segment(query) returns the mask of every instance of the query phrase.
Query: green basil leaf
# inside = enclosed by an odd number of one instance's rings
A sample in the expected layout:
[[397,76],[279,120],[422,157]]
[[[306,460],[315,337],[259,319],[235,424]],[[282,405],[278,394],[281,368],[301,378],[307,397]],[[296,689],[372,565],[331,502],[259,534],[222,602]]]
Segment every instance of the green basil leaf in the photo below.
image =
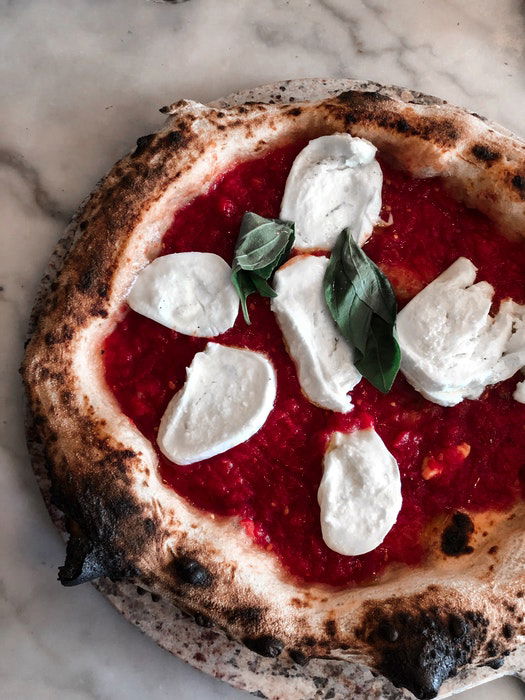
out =
[[365,351],[361,359],[357,360],[355,364],[360,373],[364,376],[377,388],[384,393],[388,392],[391,388],[397,374],[400,362],[400,349],[396,339],[392,334],[392,327],[379,316],[374,316],[372,320]]
[[240,270],[235,274],[232,273],[231,277],[233,286],[235,288],[240,299],[243,315],[246,323],[250,324],[249,314],[248,312],[246,300],[249,295],[257,291],[249,274],[241,270]]
[[372,311],[391,324],[395,323],[397,308],[396,302],[390,284],[378,267],[374,265],[365,253],[355,242],[349,233],[340,236],[333,251],[339,263],[335,272],[335,279],[339,296],[344,296],[349,285],[362,302],[369,306]]
[[326,302],[333,319],[347,341],[353,347],[356,368],[377,388],[386,393],[390,389],[399,369],[400,361],[400,349],[394,334],[397,305],[390,282],[355,242],[348,229],[344,229],[338,238],[331,255],[324,279],[324,291]]
[[276,292],[272,288],[265,279],[254,274],[251,278],[251,280],[256,290],[261,296],[273,298],[277,296]]
[[268,281],[275,271],[289,255],[294,241],[294,223],[273,219],[267,219],[251,212],[246,212],[243,218],[238,239],[237,239],[232,267],[232,281],[240,298],[245,320],[250,323],[246,300],[250,294],[256,292],[266,297],[275,297],[275,293]]

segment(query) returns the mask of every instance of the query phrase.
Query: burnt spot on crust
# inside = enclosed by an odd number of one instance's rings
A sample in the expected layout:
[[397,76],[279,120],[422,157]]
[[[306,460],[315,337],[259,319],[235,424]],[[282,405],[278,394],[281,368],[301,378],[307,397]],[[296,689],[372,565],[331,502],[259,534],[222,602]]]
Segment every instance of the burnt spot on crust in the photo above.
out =
[[525,176],[520,174],[516,174],[511,178],[511,183],[514,189],[518,191],[522,199],[525,199]]
[[504,638],[508,640],[511,640],[514,635],[515,631],[514,627],[509,623],[505,623],[502,628],[502,633]]
[[380,622],[377,628],[377,632],[380,637],[386,641],[391,643],[396,642],[399,637],[398,631],[395,625],[391,622],[385,619]]
[[101,298],[106,299],[108,296],[108,285],[106,284],[101,284],[98,289],[97,293]]
[[464,618],[456,614],[451,614],[449,617],[448,627],[452,638],[455,639],[459,639],[463,637],[466,633],[468,628]]
[[101,558],[101,552],[96,550],[91,542],[84,538],[71,536],[68,542],[66,550],[66,559],[64,565],[59,568],[58,577],[59,581],[65,586],[72,586],[81,584],[88,581],[93,580],[108,573]]
[[81,535],[72,535],[68,542],[66,550],[66,559],[64,565],[59,568],[58,579],[65,586],[75,586],[98,578],[105,575],[113,580],[129,578],[138,574],[136,568],[128,563],[124,559],[108,554],[107,547],[97,546]]
[[136,147],[131,156],[132,158],[136,158],[142,155],[149,147],[154,140],[156,135],[157,134],[148,134],[138,138],[136,142]]
[[324,625],[326,633],[329,637],[335,637],[337,633],[337,626],[335,620],[331,619],[329,619],[325,621]]
[[91,288],[93,283],[97,276],[97,267],[90,265],[84,269],[79,279],[77,284],[77,288],[82,292],[88,292]]
[[283,642],[279,639],[270,635],[263,635],[255,638],[246,637],[242,641],[246,647],[258,654],[270,658],[275,658],[279,656],[283,650],[284,646]]
[[66,324],[62,328],[54,332],[47,332],[44,336],[44,341],[46,345],[50,347],[59,343],[66,342],[71,340],[73,336],[73,332],[70,326]]
[[480,613],[471,613],[469,621],[456,614],[447,615],[444,611],[433,608],[416,612],[401,610],[393,613],[390,618],[384,616],[384,610],[378,607],[369,610],[364,626],[366,641],[372,645],[379,654],[377,668],[397,686],[406,688],[420,698],[431,698],[435,696],[444,680],[456,674],[458,668],[470,662],[475,651],[486,637],[486,621]]
[[205,628],[209,628],[213,627],[213,621],[208,617],[207,616],[200,613],[195,613],[193,617],[196,624],[201,627]]
[[227,622],[234,623],[240,622],[244,627],[249,626],[255,626],[259,624],[262,614],[261,608],[253,606],[248,606],[244,607],[238,607],[231,610],[227,613]]
[[304,666],[308,664],[310,658],[301,651],[297,649],[290,649],[288,652],[289,656],[294,663],[300,666]]
[[103,318],[107,318],[108,314],[107,310],[99,306],[94,306],[91,310],[91,315],[97,317]]
[[174,559],[172,563],[172,567],[178,579],[185,583],[195,586],[202,587],[209,587],[213,581],[213,577],[207,568],[191,557],[182,555]]
[[398,133],[405,133],[409,132],[411,128],[408,122],[403,118],[399,118],[395,123],[395,128]]
[[378,91],[365,92],[351,90],[340,93],[337,97],[337,101],[347,105],[356,106],[360,106],[365,102],[387,102],[391,101],[391,98]]
[[474,156],[474,157],[490,166],[493,163],[501,158],[501,154],[497,152],[482,144],[476,144],[472,147],[471,152]]
[[447,526],[443,532],[441,542],[441,550],[448,556],[459,556],[465,554],[469,554],[473,552],[473,547],[468,544],[471,536],[474,530],[474,526],[470,517],[466,513],[458,512],[453,515],[452,522]]
[[184,146],[187,140],[182,130],[177,130],[171,131],[160,137],[156,146],[159,148],[166,148],[171,149],[180,147]]
[[332,106],[328,105],[327,109],[343,121],[348,128],[355,124],[377,127],[408,137],[413,137],[447,148],[455,145],[460,135],[457,122],[450,118],[441,116],[425,117],[413,112],[401,117],[393,99],[379,92],[369,92],[349,91],[338,96]]
[[505,659],[504,657],[500,657],[487,662],[485,665],[495,670],[499,669],[503,666]]

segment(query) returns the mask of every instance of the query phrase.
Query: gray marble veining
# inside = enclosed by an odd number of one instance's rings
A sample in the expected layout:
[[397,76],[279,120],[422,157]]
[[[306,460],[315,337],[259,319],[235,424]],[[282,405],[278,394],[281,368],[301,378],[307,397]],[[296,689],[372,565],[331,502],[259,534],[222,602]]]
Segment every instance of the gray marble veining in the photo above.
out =
[[[30,307],[44,266],[68,218],[97,180],[137,137],[158,127],[162,120],[157,108],[182,96],[207,101],[249,86],[295,77],[352,77],[402,85],[439,96],[487,116],[524,136],[525,6],[520,0],[360,0],[191,0],[181,3],[140,0],[19,0],[0,0],[0,95],[0,226],[2,241],[0,260],[0,480],[2,504],[0,535],[0,698],[118,699],[123,698],[240,698],[246,695],[197,672],[162,651],[119,616],[91,586],[65,590],[56,583],[56,568],[63,558],[63,543],[49,520],[30,469],[24,445],[20,388],[17,374]],[[518,682],[508,680],[474,691],[476,698],[523,698]]]

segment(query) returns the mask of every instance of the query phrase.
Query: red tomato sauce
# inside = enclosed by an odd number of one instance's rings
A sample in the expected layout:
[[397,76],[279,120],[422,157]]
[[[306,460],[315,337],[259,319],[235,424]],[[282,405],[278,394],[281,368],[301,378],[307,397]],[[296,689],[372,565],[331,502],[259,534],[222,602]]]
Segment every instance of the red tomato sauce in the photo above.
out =
[[[274,553],[291,573],[304,581],[341,585],[373,580],[390,561],[417,565],[426,555],[424,531],[435,516],[460,509],[470,512],[509,508],[520,498],[525,468],[525,406],[512,399],[516,378],[489,388],[478,401],[466,401],[447,409],[424,400],[399,374],[391,391],[384,396],[363,379],[352,393],[356,409],[346,416],[313,406],[303,395],[267,299],[252,295],[248,300],[252,325],[247,327],[240,312],[234,327],[214,341],[264,352],[270,357],[279,379],[275,406],[261,430],[246,442],[216,457],[185,467],[173,464],[158,452],[161,476],[167,484],[198,508],[219,515],[235,517],[258,545]],[[364,250],[390,276],[401,306],[461,255],[470,258],[479,269],[478,279],[488,280],[496,289],[495,301],[508,296],[525,303],[525,246],[502,237],[489,219],[450,198],[438,179],[417,180],[384,165],[383,218],[394,217],[391,226],[378,227]],[[329,437],[333,430],[347,431],[373,425],[400,465],[404,506],[384,543],[371,552],[357,557],[342,556],[330,550],[322,541],[317,493],[322,473],[322,458]],[[124,412],[155,447],[159,421],[171,397],[184,383],[186,369],[196,352],[203,350],[208,340],[183,336],[129,310],[105,343],[106,379]],[[252,211],[266,217],[277,217],[287,175],[302,142],[274,151],[262,158],[241,164],[215,181],[213,187],[177,213],[163,241],[162,254],[187,251],[216,252],[230,263],[243,212]]]

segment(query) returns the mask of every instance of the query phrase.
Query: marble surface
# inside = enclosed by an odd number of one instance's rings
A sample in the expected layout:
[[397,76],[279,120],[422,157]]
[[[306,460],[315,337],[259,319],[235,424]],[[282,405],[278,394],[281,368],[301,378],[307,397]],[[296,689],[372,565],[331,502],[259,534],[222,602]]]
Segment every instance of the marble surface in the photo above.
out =
[[[63,559],[63,543],[51,524],[35,484],[24,445],[21,392],[17,372],[31,302],[47,260],[60,233],[76,206],[103,173],[138,137],[161,124],[157,108],[182,96],[207,101],[241,88],[285,78],[316,76],[368,79],[399,84],[442,97],[487,116],[524,136],[525,4],[519,0],[395,0],[220,0],[189,0],[181,4],[138,0],[0,0],[0,95],[0,237],[0,472],[1,516],[0,539],[0,698],[152,698],[203,699],[248,697],[243,693],[195,671],[159,648],[124,620],[92,586],[63,590],[56,581],[56,569]],[[504,679],[466,693],[464,698],[525,698],[522,685],[514,679]]]

